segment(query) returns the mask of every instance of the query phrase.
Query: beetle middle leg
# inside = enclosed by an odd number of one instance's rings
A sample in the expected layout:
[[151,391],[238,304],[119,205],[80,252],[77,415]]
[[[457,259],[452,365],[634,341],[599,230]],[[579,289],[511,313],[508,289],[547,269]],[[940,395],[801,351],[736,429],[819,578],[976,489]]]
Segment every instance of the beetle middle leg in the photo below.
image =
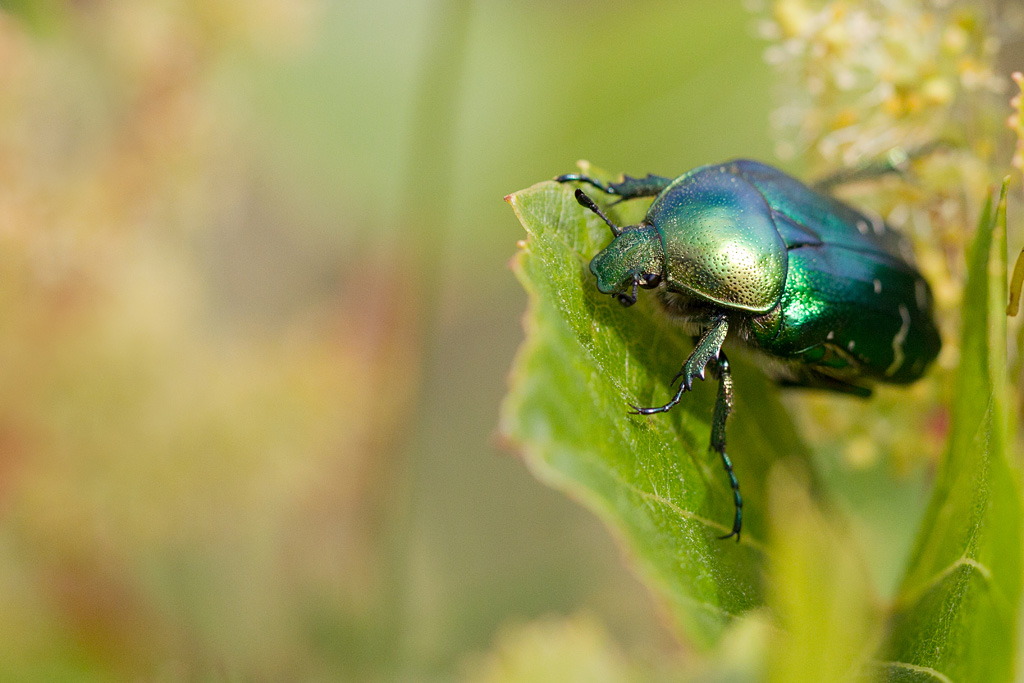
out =
[[739,484],[734,472],[732,463],[726,451],[726,423],[733,406],[733,382],[728,360],[721,348],[728,330],[728,319],[723,316],[715,320],[698,339],[694,349],[673,382],[681,377],[680,387],[672,399],[662,407],[642,408],[630,404],[633,414],[648,415],[666,412],[679,403],[683,394],[691,388],[693,378],[698,376],[703,380],[705,368],[710,365],[719,379],[718,392],[713,412],[710,439],[710,449],[718,453],[730,482],[734,498],[735,513],[731,532],[720,538],[725,539],[735,536],[738,542],[740,538],[743,502],[739,489]]
[[733,393],[733,383],[729,363],[724,353],[719,353],[715,369],[719,382],[718,392],[713,412],[710,442],[710,448],[719,454],[724,469],[729,478],[734,498],[735,511],[732,529],[730,533],[719,538],[724,540],[734,536],[739,543],[742,524],[743,503],[739,488],[739,484],[734,472],[732,463],[726,451],[726,422],[734,406]]

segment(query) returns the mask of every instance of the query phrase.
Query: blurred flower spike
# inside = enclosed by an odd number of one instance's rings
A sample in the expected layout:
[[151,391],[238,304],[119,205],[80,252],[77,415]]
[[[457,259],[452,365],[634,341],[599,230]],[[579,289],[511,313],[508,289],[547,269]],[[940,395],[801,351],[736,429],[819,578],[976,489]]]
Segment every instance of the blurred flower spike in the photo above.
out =
[[1007,125],[1014,133],[1016,137],[1016,146],[1014,155],[1012,159],[1012,165],[1019,170],[1024,171],[1024,117],[1022,117],[1022,102],[1024,102],[1024,74],[1018,71],[1012,74],[1012,78],[1019,91],[1009,100],[1013,113],[1007,118]]
[[947,129],[954,105],[966,93],[1003,91],[1006,83],[992,69],[999,42],[986,32],[987,25],[972,8],[943,9],[935,3],[905,0],[881,3],[852,0],[776,0],[760,25],[760,34],[773,43],[766,51],[766,60],[777,68],[787,86],[785,105],[777,110],[773,124],[779,132],[777,153],[782,160],[812,153],[823,167],[850,166],[862,160],[881,157],[894,147],[923,145],[950,134]]

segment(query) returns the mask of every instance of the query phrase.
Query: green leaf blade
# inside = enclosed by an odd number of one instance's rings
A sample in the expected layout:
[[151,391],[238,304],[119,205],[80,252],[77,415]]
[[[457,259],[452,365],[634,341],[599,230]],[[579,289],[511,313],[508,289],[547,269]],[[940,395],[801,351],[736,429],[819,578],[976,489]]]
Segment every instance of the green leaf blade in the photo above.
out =
[[1021,502],[1016,471],[1011,467],[1007,451],[1007,392],[1005,299],[1006,184],[994,214],[990,203],[983,212],[969,261],[969,278],[964,297],[962,357],[956,384],[949,448],[937,474],[935,488],[890,621],[889,637],[880,652],[889,680],[918,680],[907,676],[929,675],[931,680],[980,680],[997,682],[1012,680],[1017,613],[1021,592],[1022,549]]
[[[732,618],[763,604],[764,536],[763,478],[773,462],[786,457],[806,466],[806,454],[767,379],[738,358],[731,357],[736,388],[736,409],[729,425],[729,448],[745,500],[745,522],[742,543],[717,539],[730,530],[733,510],[730,487],[716,455],[709,451],[710,416],[716,388],[714,379],[699,384],[670,414],[649,417],[627,416],[627,401],[647,405],[665,402],[673,390],[666,385],[693,347],[689,340],[647,297],[627,311],[597,290],[586,264],[611,239],[606,226],[575,203],[571,186],[544,182],[508,197],[529,235],[513,266],[531,301],[526,318],[527,337],[512,373],[511,388],[502,410],[502,432],[521,447],[528,465],[541,480],[576,497],[602,517],[629,550],[644,578],[658,591],[685,632],[698,644],[713,645]],[[642,201],[611,208],[617,219],[638,220],[644,208]]]

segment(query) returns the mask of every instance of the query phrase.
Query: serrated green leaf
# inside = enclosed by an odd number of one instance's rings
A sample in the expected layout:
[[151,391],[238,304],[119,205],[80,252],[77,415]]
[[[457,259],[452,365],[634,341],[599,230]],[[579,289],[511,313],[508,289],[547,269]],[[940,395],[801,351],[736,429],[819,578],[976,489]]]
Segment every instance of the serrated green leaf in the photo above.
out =
[[887,641],[880,650],[883,669],[893,681],[984,681],[994,683],[1012,680],[1017,611],[1021,592],[1022,549],[1021,504],[1018,483],[1007,452],[1006,285],[1006,184],[995,214],[989,202],[984,211],[970,257],[968,281],[964,298],[961,361],[957,376],[949,447],[937,475],[934,490],[894,609]]
[[[512,265],[530,298],[525,323],[527,337],[517,359],[502,414],[502,432],[519,445],[529,466],[540,479],[582,500],[623,539],[648,583],[656,588],[691,639],[705,646],[715,642],[730,619],[763,603],[765,509],[762,482],[771,463],[787,457],[795,468],[806,468],[806,454],[777,398],[775,389],[760,372],[732,354],[737,403],[728,430],[729,447],[746,505],[742,543],[717,539],[730,529],[733,512],[732,493],[717,456],[708,450],[711,410],[716,391],[714,379],[700,384],[669,414],[649,417],[627,416],[627,402],[648,405],[663,403],[672,394],[668,383],[693,347],[688,337],[662,314],[649,294],[628,311],[598,291],[588,268],[589,259],[612,238],[606,226],[576,203],[571,187],[547,181],[507,197],[529,235]],[[606,208],[622,223],[635,222],[644,213],[645,202],[633,201]]]

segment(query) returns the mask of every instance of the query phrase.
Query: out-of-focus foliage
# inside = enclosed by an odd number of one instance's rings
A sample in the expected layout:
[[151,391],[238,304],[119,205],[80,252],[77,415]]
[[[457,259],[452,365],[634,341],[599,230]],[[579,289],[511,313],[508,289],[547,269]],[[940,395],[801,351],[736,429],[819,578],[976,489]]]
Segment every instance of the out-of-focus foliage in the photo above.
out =
[[1016,138],[1016,145],[1012,163],[1017,170],[1024,172],[1024,115],[1024,89],[1024,73],[1017,71],[1012,74],[1012,78],[1019,91],[1011,98],[1010,103],[1013,112],[1007,119],[1007,125],[1013,132]]
[[[588,609],[623,655],[675,661],[680,649],[598,523],[538,483],[493,440],[495,418],[519,332],[522,295],[506,265],[519,230],[500,197],[589,153],[640,169],[688,167],[707,157],[765,152],[765,69],[737,6],[700,2],[591,3],[583,14],[574,3],[385,1],[6,0],[0,8],[0,378],[7,390],[0,399],[0,680],[387,680],[452,676],[462,656],[488,647],[501,623]],[[445,158],[424,163],[413,120],[428,120],[440,110],[449,126]],[[430,77],[425,73],[453,8],[464,31],[456,62]],[[633,64],[607,55],[642,41],[650,62],[639,78]],[[604,89],[581,77],[581,65],[600,63],[619,86]],[[635,124],[662,131],[657,137],[607,134]]]
[[625,683],[643,680],[641,673],[622,654],[600,622],[590,615],[578,615],[568,619],[545,619],[517,627],[506,627],[500,632],[494,649],[485,656],[475,657],[466,662],[464,680],[468,683]]
[[310,30],[307,4],[269,1],[256,3],[94,3],[80,7],[53,3],[44,35],[0,11],[0,273],[0,384],[0,464],[3,474],[2,576],[2,678],[51,680],[86,672],[213,671],[222,662],[275,677],[318,667],[304,631],[327,604],[372,624],[377,606],[366,601],[383,581],[374,564],[379,500],[372,500],[377,456],[404,397],[401,392],[375,393],[382,384],[400,385],[412,358],[395,311],[382,306],[371,320],[335,288],[307,292],[305,303],[275,317],[268,305],[256,317],[224,310],[225,280],[247,289],[266,287],[265,273],[252,274],[297,247],[277,232],[258,234],[246,174],[230,145],[242,139],[240,119],[215,112],[223,64],[248,54],[287,49]]
[[880,613],[858,543],[840,521],[825,515],[809,496],[806,485],[781,468],[772,471],[769,483],[769,505],[767,509],[772,525],[768,582],[772,612],[778,620],[768,649],[769,657],[766,669],[768,679],[782,683],[849,680],[865,667],[880,634]]

